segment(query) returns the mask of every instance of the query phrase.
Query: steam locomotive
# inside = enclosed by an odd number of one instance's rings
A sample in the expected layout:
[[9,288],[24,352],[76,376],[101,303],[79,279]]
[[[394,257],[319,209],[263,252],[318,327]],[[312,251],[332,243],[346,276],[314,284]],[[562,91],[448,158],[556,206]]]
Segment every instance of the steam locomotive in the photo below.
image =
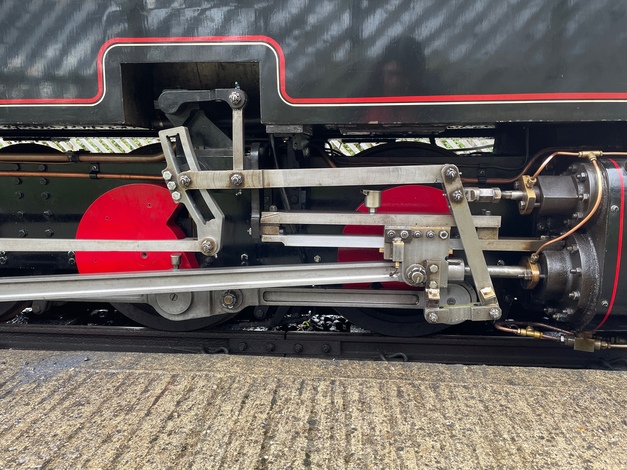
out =
[[[74,135],[159,137],[159,144],[126,154],[62,153],[22,143],[0,151],[0,300],[4,320],[31,304],[41,311],[53,302],[105,301],[146,326],[177,330],[202,328],[252,311],[264,315],[292,306],[329,307],[364,328],[377,333],[408,336],[428,334],[465,322],[491,322],[508,331],[596,347],[577,332],[596,329],[627,312],[622,261],[627,153],[627,63],[620,60],[627,41],[623,24],[627,5],[611,1],[395,0],[383,3],[370,0],[246,0],[216,1],[114,0],[105,2],[5,0],[0,7],[0,137],[7,139],[61,139]],[[495,140],[492,152],[454,152],[436,144],[440,138],[488,137]],[[339,154],[330,140],[374,144],[356,155]]]

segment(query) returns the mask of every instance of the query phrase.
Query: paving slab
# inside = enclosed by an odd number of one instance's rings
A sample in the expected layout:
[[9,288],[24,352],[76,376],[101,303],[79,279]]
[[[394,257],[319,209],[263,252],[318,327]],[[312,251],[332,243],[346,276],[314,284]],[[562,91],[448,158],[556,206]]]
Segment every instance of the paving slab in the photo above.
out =
[[376,362],[212,355],[150,354],[96,352],[54,352],[2,350],[0,354],[0,468],[47,468],[56,469],[99,468],[297,469],[538,468],[627,468],[627,372]]

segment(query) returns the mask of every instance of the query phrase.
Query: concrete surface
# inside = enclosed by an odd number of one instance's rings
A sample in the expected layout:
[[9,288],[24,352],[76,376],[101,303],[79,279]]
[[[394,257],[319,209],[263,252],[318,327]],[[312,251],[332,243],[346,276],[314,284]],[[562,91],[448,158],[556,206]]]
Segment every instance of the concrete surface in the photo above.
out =
[[0,467],[5,468],[51,468],[55,469],[110,468],[288,469],[295,468],[405,469],[420,468],[627,468],[627,373],[490,367],[221,356],[12,351],[2,350],[0,354]]

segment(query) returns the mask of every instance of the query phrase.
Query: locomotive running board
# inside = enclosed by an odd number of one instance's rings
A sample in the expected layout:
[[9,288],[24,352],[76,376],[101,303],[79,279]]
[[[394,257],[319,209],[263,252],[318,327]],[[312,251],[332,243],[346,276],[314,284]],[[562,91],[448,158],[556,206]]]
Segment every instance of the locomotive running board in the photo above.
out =
[[125,296],[186,292],[201,292],[234,289],[251,289],[359,283],[381,283],[399,280],[394,263],[388,262],[365,262],[363,263],[337,263],[306,265],[255,266],[216,269],[173,270],[153,272],[87,275],[59,275],[12,277],[0,279],[0,302],[9,301],[116,298]]

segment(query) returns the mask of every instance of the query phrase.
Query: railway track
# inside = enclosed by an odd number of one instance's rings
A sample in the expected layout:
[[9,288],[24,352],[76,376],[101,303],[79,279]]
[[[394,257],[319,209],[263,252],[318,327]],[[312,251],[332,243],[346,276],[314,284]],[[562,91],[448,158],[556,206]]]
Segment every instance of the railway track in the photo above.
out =
[[598,351],[594,353],[575,351],[556,343],[516,337],[469,335],[439,335],[416,338],[396,338],[357,333],[236,331],[207,330],[188,332],[166,332],[137,327],[34,325],[0,324],[0,349],[71,350],[159,353],[176,353],[262,355],[293,357],[312,357],[334,359],[406,361],[514,366],[534,366],[572,368],[627,369],[627,350]]

